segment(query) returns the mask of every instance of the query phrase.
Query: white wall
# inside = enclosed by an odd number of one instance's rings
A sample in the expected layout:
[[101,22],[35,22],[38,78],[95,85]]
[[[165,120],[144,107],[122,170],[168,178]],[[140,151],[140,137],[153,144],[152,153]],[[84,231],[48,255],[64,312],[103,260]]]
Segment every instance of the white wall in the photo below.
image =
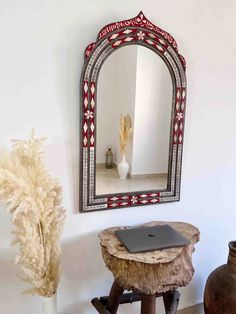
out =
[[[120,162],[122,157],[120,152],[119,137],[119,131],[120,125],[119,121],[121,113],[130,115],[133,124],[134,119],[136,80],[137,48],[137,46],[130,45],[117,50],[108,57],[102,67],[99,76],[97,88],[97,158],[96,163],[104,163],[105,158],[105,154],[109,145],[111,145],[113,150],[114,160],[116,163]],[[132,136],[129,140],[127,147],[127,154],[126,154],[128,162],[132,162]]]
[[134,130],[133,139],[133,149],[132,174],[143,174],[166,173],[168,172],[168,163],[169,143],[172,100],[173,89],[171,77],[168,68],[162,59],[151,50],[145,47],[138,46],[137,55],[136,95],[135,104]]
[[[231,0],[226,2],[211,0],[201,2],[192,0],[172,1],[148,0],[144,2],[140,0],[115,2],[104,0],[83,1],[77,0],[1,0],[0,5],[0,36],[1,40],[0,77],[0,123],[1,145],[7,145],[11,138],[25,138],[32,127],[36,128],[38,134],[48,136],[46,151],[47,163],[52,173],[58,175],[64,187],[64,204],[67,209],[68,215],[62,242],[63,248],[63,278],[58,292],[59,306],[59,314],[91,314],[95,312],[89,303],[92,297],[106,294],[113,278],[102,262],[97,234],[103,228],[115,225],[136,224],[152,220],[170,220],[187,221],[199,227],[201,231],[201,239],[193,256],[193,260],[196,271],[193,281],[188,287],[181,290],[182,294],[180,306],[184,307],[201,301],[206,278],[211,270],[227,260],[227,242],[235,238],[236,142],[235,138],[236,130],[236,60],[235,56],[236,44],[234,31],[236,27],[236,2]],[[110,22],[135,16],[141,8],[152,21],[174,35],[179,44],[180,52],[187,58],[188,98],[184,150],[181,202],[169,204],[98,212],[87,214],[78,214],[79,140],[79,81],[83,60],[82,56],[86,45],[95,40],[98,29]],[[2,208],[0,223],[0,314],[10,314],[41,313],[40,300],[36,297],[24,296],[19,293],[27,286],[16,277],[17,269],[11,262],[16,251],[9,247],[11,226],[7,215]],[[139,305],[134,304],[123,307],[120,313],[133,314],[138,312]]]

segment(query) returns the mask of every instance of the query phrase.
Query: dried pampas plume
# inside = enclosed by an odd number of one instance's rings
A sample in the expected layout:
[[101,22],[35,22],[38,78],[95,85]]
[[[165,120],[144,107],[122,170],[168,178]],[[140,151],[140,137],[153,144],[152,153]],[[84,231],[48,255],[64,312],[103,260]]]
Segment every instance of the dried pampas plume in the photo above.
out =
[[125,115],[121,114],[120,117],[120,128],[119,132],[120,146],[120,151],[122,155],[125,155],[126,151],[126,147],[128,142],[128,140],[133,131],[132,127],[131,126],[131,119],[129,115],[127,114]]
[[7,204],[9,212],[11,213],[12,221],[15,227],[13,244],[19,245],[19,253],[15,260],[16,264],[20,264],[24,275],[22,279],[31,284],[32,288],[25,292],[28,293],[48,297],[56,293],[60,278],[60,256],[61,252],[60,243],[60,236],[62,232],[65,216],[65,211],[62,205],[62,188],[57,179],[51,177],[45,167],[42,158],[42,148],[45,138],[36,138],[33,130],[28,140],[12,140],[12,151],[0,156],[0,202]]

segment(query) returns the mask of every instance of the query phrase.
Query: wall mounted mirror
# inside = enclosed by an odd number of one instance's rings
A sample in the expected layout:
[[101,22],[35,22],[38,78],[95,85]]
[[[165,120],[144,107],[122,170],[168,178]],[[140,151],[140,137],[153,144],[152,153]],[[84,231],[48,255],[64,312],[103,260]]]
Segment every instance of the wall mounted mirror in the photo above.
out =
[[95,43],[90,44],[85,51],[85,61],[81,79],[81,174],[80,189],[81,211],[88,211],[154,204],[180,200],[180,187],[186,93],[185,60],[178,52],[177,45],[173,37],[153,24],[140,12],[138,16],[132,19],[108,25],[101,30]]

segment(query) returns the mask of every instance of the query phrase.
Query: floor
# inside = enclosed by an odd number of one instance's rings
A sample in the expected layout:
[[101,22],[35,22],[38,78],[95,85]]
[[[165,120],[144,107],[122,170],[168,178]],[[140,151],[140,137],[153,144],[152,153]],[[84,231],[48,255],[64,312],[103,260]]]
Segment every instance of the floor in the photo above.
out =
[[[130,309],[132,308],[132,312],[139,313],[140,313],[140,306],[141,306],[139,302],[136,303],[138,304],[132,303],[134,304],[123,304],[119,307],[119,311],[117,311],[121,314],[125,314],[130,313]],[[199,304],[194,306],[193,306],[180,310],[177,311],[177,314],[204,314],[203,304]],[[166,313],[164,307],[164,305],[160,297],[158,301],[157,299],[157,311],[156,309],[157,314],[162,314]],[[136,312],[134,308],[134,307],[136,307]]]
[[96,170],[96,195],[110,194],[128,192],[140,191],[157,190],[165,189],[167,186],[167,175],[155,176],[149,176],[149,175],[142,177],[128,178],[124,180],[120,180],[118,173],[117,168],[108,169],[99,166]]
[[181,314],[204,314],[203,304],[199,304],[182,310],[180,310],[176,313]]

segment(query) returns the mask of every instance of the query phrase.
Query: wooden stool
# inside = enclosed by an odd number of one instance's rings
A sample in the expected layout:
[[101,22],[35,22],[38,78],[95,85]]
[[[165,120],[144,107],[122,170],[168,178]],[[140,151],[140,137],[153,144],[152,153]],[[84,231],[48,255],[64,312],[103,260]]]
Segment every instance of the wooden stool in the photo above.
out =
[[[176,289],[180,287],[188,285],[192,278],[194,271],[192,264],[192,254],[194,251],[194,244],[199,241],[199,230],[190,224],[179,222],[150,222],[142,226],[153,226],[157,225],[168,224],[178,231],[192,242],[188,245],[183,247],[179,247],[140,253],[130,253],[118,239],[115,234],[116,230],[129,228],[127,227],[115,227],[106,229],[99,234],[103,259],[107,267],[113,274],[114,278],[114,282],[111,288],[109,296],[92,299],[92,303],[100,314],[116,314],[119,306],[119,304],[130,303],[137,301],[141,301],[141,314],[156,314],[156,297],[163,297],[166,313],[173,314],[177,312],[179,297],[179,293]],[[123,294],[124,290],[130,290],[134,292]]]

